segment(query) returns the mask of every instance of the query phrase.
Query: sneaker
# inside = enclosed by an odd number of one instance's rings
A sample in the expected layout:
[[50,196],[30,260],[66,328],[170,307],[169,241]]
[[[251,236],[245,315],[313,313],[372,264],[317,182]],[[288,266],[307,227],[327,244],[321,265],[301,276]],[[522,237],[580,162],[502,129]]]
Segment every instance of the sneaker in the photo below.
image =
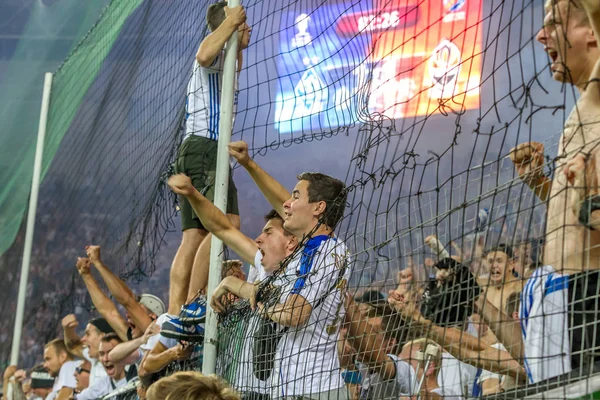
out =
[[204,341],[204,332],[205,332],[203,324],[201,324],[194,326],[186,326],[177,318],[163,322],[160,333],[164,337],[188,342],[197,343]]
[[184,325],[189,326],[195,326],[199,324],[204,323],[206,319],[206,298],[203,296],[199,296],[191,302],[182,306],[180,314],[179,319]]

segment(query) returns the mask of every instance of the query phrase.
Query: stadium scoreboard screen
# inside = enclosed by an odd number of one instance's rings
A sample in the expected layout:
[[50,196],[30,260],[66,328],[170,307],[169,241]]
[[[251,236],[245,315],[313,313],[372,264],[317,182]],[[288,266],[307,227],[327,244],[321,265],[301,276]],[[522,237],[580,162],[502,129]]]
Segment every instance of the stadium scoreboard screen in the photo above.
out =
[[372,1],[327,3],[315,9],[284,13],[282,17],[277,65],[279,77],[276,99],[275,127],[281,133],[350,125],[361,120],[361,113],[378,114],[394,119],[428,115],[440,112],[458,112],[478,108],[481,76],[481,0],[403,0],[383,1]]

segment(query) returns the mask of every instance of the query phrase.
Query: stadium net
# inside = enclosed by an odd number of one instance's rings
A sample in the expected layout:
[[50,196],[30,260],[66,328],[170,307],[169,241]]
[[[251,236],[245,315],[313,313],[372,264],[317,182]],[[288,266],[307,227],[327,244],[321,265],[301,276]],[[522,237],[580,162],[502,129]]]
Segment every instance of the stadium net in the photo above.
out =
[[[244,3],[253,33],[239,77],[240,86],[233,139],[247,141],[253,155],[266,170],[291,175],[281,181],[291,189],[296,171],[315,170],[344,179],[348,189],[344,218],[337,224],[334,271],[326,276],[299,270],[296,276],[310,282],[312,305],[309,320],[291,328],[271,323],[245,301],[234,301],[220,317],[217,373],[248,398],[288,397],[334,398],[347,390],[353,398],[394,399],[424,391],[451,398],[478,397],[487,392],[499,398],[574,398],[594,395],[597,301],[595,233],[581,225],[571,204],[591,195],[598,184],[586,176],[575,190],[562,180],[542,202],[519,177],[509,151],[520,143],[535,141],[544,145],[542,175],[557,181],[563,163],[581,151],[595,159],[594,124],[577,120],[585,139],[565,142],[562,129],[577,98],[574,87],[553,83],[543,48],[534,41],[546,13],[540,2],[452,0],[295,1],[287,4],[268,0]],[[55,75],[49,124],[52,162],[42,187],[35,247],[33,291],[60,293],[60,301],[40,298],[29,304],[52,321],[27,326],[50,339],[60,319],[71,307],[89,304],[67,265],[85,244],[101,241],[123,276],[139,280],[156,272],[152,283],[166,285],[160,245],[175,240],[167,234],[176,211],[175,200],[164,184],[180,140],[187,81],[198,44],[207,33],[201,23],[209,3],[181,1],[163,2],[113,0],[93,29]],[[243,230],[258,230],[264,212],[247,175],[236,169]],[[310,244],[304,239],[279,270],[259,284],[259,299],[268,306],[281,301],[280,282]],[[163,374],[200,367],[198,361],[171,365]],[[4,257],[4,266],[16,264],[19,240]]]

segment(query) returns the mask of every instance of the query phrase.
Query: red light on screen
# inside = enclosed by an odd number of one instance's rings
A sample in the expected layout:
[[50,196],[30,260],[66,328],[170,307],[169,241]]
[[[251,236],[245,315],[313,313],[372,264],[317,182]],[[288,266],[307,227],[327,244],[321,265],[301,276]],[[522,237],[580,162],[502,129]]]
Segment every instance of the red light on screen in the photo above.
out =
[[397,7],[393,9],[377,10],[373,10],[345,15],[340,18],[335,27],[337,35],[341,37],[352,37],[358,34],[371,34],[388,30],[405,29],[416,24],[419,16],[419,10],[417,5],[408,7]]

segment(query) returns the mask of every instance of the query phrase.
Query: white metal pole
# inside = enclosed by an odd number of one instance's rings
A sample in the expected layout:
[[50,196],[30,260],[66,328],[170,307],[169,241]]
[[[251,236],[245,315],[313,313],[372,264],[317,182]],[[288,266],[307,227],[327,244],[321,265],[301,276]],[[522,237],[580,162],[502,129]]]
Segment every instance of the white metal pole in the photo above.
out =
[[[214,205],[225,213],[227,206],[227,199],[229,176],[229,162],[228,145],[231,139],[233,116],[234,90],[238,44],[238,35],[236,31],[228,40],[225,50],[225,56],[223,68],[221,98],[219,130],[215,186]],[[206,375],[215,373],[217,352],[217,316],[213,309],[208,306],[206,319],[202,373]],[[210,259],[210,267],[207,294],[207,304],[211,303],[212,293],[221,281],[223,242],[213,235],[211,244]],[[229,0],[227,6],[232,8],[239,5],[239,0]]]
[[33,239],[35,222],[38,198],[41,174],[42,160],[51,92],[53,76],[53,73],[46,73],[44,81],[42,100],[35,157],[28,212],[24,247],[22,261],[20,281],[11,352],[11,365],[18,365],[21,338],[24,312],[27,290]]

